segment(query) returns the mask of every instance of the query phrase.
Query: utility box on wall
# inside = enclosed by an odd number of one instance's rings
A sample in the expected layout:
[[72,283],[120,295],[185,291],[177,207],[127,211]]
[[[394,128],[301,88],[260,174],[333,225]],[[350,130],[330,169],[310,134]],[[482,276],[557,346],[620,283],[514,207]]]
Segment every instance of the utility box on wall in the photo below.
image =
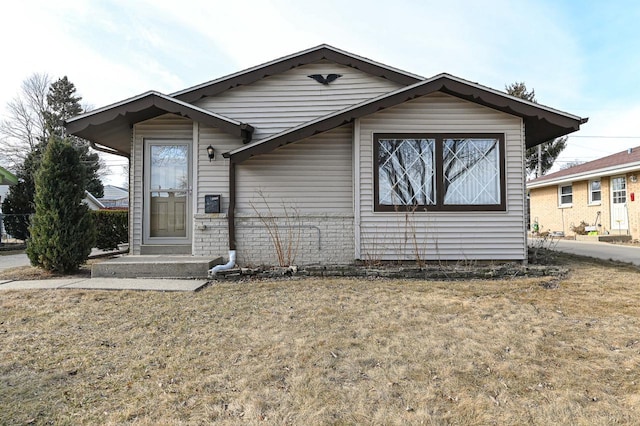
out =
[[221,196],[219,195],[205,195],[205,213],[220,213],[220,200]]

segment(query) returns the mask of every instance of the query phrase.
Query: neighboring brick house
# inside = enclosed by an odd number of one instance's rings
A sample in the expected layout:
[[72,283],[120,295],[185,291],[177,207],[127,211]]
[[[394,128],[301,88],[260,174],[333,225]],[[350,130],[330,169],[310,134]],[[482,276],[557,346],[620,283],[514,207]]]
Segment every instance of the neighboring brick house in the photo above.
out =
[[527,182],[530,198],[530,206],[531,228],[537,223],[540,231],[563,232],[568,236],[573,235],[572,226],[578,225],[583,221],[601,234],[630,235],[635,239],[640,238],[640,201],[635,198],[640,195],[640,184],[637,179],[640,174],[640,147],[635,147],[615,154],[550,174]]

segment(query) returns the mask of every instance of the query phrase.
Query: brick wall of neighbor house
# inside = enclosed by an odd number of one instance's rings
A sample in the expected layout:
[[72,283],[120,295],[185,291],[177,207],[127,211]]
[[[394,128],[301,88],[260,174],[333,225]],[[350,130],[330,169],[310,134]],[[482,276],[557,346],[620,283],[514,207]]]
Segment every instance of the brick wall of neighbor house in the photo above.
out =
[[[531,201],[531,227],[537,219],[541,231],[562,231],[568,236],[576,235],[570,228],[584,220],[588,225],[594,225],[597,217],[597,211],[601,212],[598,229],[601,234],[614,233],[618,231],[611,228],[610,204],[611,200],[610,185],[610,177],[601,177],[601,203],[589,205],[588,201],[589,181],[585,180],[573,182],[573,204],[569,207],[559,207],[558,190],[558,185],[531,189],[530,193]],[[627,186],[627,202],[629,218],[629,231],[633,238],[640,238],[640,201],[630,201],[630,192],[640,196],[640,182],[631,182],[630,177],[636,173],[626,174]]]
[[571,206],[559,207],[558,186],[554,185],[547,187],[532,189],[530,193],[531,201],[531,227],[537,221],[540,231],[557,232],[563,232],[567,236],[575,235],[571,228],[583,221],[590,225],[594,225],[599,210],[602,217],[597,221],[603,225],[598,229],[603,233],[609,231],[609,218],[607,200],[609,196],[608,187],[608,178],[603,178],[601,182],[602,200],[601,204],[588,205],[588,181],[581,181],[573,182],[573,202]]

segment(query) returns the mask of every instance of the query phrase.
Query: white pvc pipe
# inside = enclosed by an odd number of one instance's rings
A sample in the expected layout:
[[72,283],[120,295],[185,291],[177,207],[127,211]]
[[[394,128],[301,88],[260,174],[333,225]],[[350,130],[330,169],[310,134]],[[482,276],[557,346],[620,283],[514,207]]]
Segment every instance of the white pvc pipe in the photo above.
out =
[[226,264],[222,265],[217,265],[213,267],[213,268],[209,270],[209,275],[216,275],[217,272],[222,270],[226,270],[230,269],[234,267],[236,262],[236,251],[234,250],[230,250],[229,253],[229,260]]

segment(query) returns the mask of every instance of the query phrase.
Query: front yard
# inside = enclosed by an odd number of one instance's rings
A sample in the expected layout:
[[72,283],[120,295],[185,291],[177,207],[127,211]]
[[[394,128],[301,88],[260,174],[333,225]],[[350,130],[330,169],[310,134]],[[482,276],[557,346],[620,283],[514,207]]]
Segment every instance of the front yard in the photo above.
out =
[[230,424],[633,424],[640,418],[640,275],[636,269],[571,259],[571,275],[556,284],[549,277],[466,282],[333,279],[312,279],[215,283],[198,293],[117,292],[57,290],[3,292],[0,296],[0,424],[208,424],[215,421]]

